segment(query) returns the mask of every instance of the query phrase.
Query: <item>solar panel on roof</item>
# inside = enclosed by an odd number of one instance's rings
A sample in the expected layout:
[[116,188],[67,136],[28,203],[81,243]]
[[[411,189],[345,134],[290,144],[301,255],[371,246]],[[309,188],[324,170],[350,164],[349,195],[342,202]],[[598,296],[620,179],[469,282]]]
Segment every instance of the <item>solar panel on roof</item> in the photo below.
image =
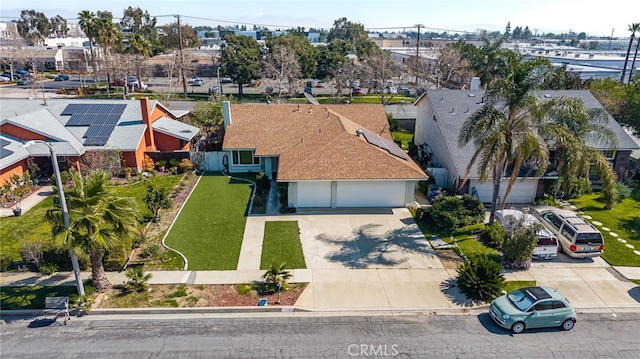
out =
[[407,160],[409,159],[409,156],[396,144],[392,141],[385,139],[373,132],[366,129],[359,129],[365,138],[368,143],[385,150],[391,154],[402,159]]
[[64,115],[72,115],[66,125],[69,126],[90,126],[94,124],[116,124],[126,107],[124,104],[69,104],[62,113]]
[[0,147],[0,158],[4,158],[14,153],[14,152],[10,150],[3,147]]
[[10,144],[10,142],[4,139],[0,138],[0,147],[4,147]]
[[111,134],[115,126],[111,125],[102,125],[100,130],[98,132],[97,136],[100,137],[110,137]]
[[86,132],[83,137],[90,138],[88,137],[93,137],[97,136],[99,131],[102,127],[104,125],[97,125],[93,124],[95,125],[91,125]]

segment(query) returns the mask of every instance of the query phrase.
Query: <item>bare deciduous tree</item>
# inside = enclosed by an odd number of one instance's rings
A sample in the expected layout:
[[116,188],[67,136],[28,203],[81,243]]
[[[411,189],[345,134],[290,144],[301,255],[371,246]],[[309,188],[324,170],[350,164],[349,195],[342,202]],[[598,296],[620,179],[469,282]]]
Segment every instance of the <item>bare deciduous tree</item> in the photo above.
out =
[[[301,71],[297,56],[293,50],[285,46],[275,45],[262,64],[262,73],[264,77],[274,79],[278,85],[278,89],[275,90],[273,94],[268,94],[269,96],[274,95],[276,103],[280,103],[283,96],[289,95],[293,92],[294,88],[301,76]],[[287,87],[287,91],[281,91]]]

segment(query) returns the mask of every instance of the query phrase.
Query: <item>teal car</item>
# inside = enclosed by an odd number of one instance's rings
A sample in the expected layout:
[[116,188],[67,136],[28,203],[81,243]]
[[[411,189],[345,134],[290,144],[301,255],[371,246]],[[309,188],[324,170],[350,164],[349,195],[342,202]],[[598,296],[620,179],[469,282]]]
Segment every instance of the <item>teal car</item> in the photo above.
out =
[[520,333],[527,329],[533,328],[560,327],[565,330],[572,330],[576,322],[576,314],[574,309],[565,297],[555,289],[550,287],[536,286],[538,287],[527,287],[518,289],[508,294],[503,291],[501,296],[495,299],[490,306],[489,313],[492,319],[501,327],[510,330],[514,333]]

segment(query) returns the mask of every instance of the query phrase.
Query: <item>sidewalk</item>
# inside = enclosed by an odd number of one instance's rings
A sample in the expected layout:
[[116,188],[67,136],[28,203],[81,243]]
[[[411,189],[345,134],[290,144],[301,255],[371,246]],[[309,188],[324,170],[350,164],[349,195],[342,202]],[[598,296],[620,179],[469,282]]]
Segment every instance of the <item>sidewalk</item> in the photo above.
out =
[[[26,213],[29,210],[45,199],[53,193],[53,187],[49,185],[47,186],[42,186],[32,193],[26,197],[21,200],[20,204],[20,208],[22,208],[22,214]],[[5,217],[14,216],[12,209],[18,205],[10,207],[0,207],[0,217]]]
[[[477,305],[466,299],[455,286],[456,270],[439,268],[399,269],[316,269],[292,270],[291,282],[308,282],[309,284],[294,306],[295,309],[322,312],[345,311],[418,311],[453,314],[463,314],[475,309],[482,310],[487,305]],[[618,273],[607,267],[580,267],[561,270],[553,267],[536,267],[526,271],[505,273],[506,280],[535,280],[537,284],[558,288],[569,300],[579,312],[606,313],[625,311],[630,312],[640,312],[640,287],[620,277]],[[231,284],[244,283],[260,280],[263,270],[237,270],[233,271],[152,271],[151,284]],[[46,286],[75,285],[72,272],[61,273],[51,276],[41,276],[35,272],[0,273],[0,286],[17,286],[40,285]],[[124,283],[126,279],[124,272],[108,272],[107,276],[112,284]],[[90,278],[90,272],[82,272],[82,278]]]

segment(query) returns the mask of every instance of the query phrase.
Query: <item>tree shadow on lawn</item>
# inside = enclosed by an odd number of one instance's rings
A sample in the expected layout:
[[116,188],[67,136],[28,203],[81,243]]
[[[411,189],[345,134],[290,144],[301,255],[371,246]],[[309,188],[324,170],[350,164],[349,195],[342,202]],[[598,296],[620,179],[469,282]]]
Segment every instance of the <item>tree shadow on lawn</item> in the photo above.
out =
[[381,226],[377,224],[366,224],[354,230],[353,236],[329,236],[323,233],[315,237],[316,239],[339,248],[339,249],[328,254],[326,258],[333,262],[339,262],[350,268],[363,269],[373,265],[378,266],[395,266],[405,262],[406,258],[400,250],[406,250],[427,255],[434,255],[432,249],[422,233],[413,226],[405,226],[401,228],[389,231],[381,235],[371,233],[374,229]]
[[631,238],[624,238],[628,240],[630,239],[637,242],[640,237],[640,216],[636,216],[634,217],[620,220],[621,227],[628,233],[630,233]]

